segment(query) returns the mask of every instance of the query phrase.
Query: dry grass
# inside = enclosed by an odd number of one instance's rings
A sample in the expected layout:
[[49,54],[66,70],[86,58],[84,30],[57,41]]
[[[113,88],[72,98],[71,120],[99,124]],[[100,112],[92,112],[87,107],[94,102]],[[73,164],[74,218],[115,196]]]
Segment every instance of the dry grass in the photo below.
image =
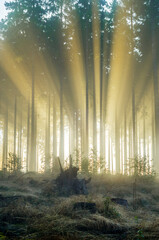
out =
[[[0,239],[20,239],[45,240],[49,239],[64,240],[70,240],[116,239],[118,240],[123,239],[149,239],[159,239],[159,206],[158,202],[159,198],[159,194],[158,181],[153,181],[143,179],[137,180],[137,209],[133,211],[133,193],[132,186],[134,179],[131,177],[117,175],[115,176],[110,175],[104,176],[100,175],[92,177],[92,181],[89,185],[89,195],[85,196],[81,195],[77,196],[63,197],[58,196],[54,190],[52,176],[50,175],[28,173],[28,174],[6,178],[2,178],[0,184],[0,233]],[[126,207],[111,203],[110,207],[112,207],[120,216],[114,219],[113,216],[105,214],[105,207],[104,202],[107,197],[118,197],[127,199],[128,203],[128,207]],[[97,211],[94,215],[87,210],[72,210],[75,202],[91,202],[96,203]],[[145,238],[141,238],[141,232]]]

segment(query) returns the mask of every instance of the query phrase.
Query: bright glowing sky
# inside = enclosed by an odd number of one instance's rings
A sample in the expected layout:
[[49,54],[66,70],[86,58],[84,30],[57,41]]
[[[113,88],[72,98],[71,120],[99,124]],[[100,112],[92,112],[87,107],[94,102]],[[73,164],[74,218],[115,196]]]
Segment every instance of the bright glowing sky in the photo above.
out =
[[[6,16],[7,12],[5,9],[5,8],[4,4],[6,0],[0,0],[0,20]],[[111,0],[105,0],[109,3],[110,3],[113,1]],[[11,1],[12,0],[10,0],[10,1]]]
[[0,0],[0,19],[4,18],[6,16],[6,12],[4,4],[6,0]]

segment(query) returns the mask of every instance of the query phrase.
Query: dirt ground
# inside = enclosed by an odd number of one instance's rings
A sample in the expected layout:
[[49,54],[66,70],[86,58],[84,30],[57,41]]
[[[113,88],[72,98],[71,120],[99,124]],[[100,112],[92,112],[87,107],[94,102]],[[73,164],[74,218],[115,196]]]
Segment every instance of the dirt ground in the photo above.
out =
[[[54,176],[50,174],[40,174],[34,173],[5,175],[1,171],[0,176],[0,239],[50,240],[52,239],[59,240],[77,240],[110,239],[115,240],[125,239],[130,240],[136,239],[159,240],[159,181],[150,177],[141,177],[136,180],[136,197],[133,199],[133,186],[134,178],[120,175],[102,175],[92,176],[92,180],[88,187],[89,194],[85,196],[83,195],[61,196],[55,187],[54,180]],[[88,209],[74,209],[74,204],[78,202],[96,203],[96,213],[92,212]],[[129,206],[124,206],[111,202],[110,198],[119,198],[127,200]]]

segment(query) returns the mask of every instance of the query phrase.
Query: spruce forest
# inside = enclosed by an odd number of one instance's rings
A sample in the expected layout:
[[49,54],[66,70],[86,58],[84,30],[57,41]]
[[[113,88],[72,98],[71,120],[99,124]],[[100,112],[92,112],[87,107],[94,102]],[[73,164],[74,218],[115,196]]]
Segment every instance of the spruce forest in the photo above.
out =
[[1,0],[0,8],[0,239],[30,240],[103,240],[159,240],[159,234],[159,131],[159,0],[5,0]]

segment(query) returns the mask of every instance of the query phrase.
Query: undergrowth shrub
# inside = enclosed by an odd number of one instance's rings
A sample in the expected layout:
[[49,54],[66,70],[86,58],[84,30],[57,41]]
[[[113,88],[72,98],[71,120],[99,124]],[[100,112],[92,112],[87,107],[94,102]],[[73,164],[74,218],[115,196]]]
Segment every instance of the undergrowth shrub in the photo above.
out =
[[10,172],[20,172],[22,170],[21,159],[20,157],[19,157],[15,154],[11,152],[9,152],[9,156],[7,160],[7,165],[6,163],[5,169],[6,169]]
[[151,180],[155,179],[156,175],[156,171],[154,169],[152,162],[152,160],[149,160],[148,156],[143,156],[137,155],[133,158],[130,158],[129,161],[127,161],[126,165],[127,173],[129,169],[129,174],[134,176],[135,177],[141,177],[147,179],[151,179]]
[[120,215],[114,207],[112,202],[111,201],[111,200],[108,196],[104,201],[104,214],[106,217],[115,218],[119,218],[120,216]]

